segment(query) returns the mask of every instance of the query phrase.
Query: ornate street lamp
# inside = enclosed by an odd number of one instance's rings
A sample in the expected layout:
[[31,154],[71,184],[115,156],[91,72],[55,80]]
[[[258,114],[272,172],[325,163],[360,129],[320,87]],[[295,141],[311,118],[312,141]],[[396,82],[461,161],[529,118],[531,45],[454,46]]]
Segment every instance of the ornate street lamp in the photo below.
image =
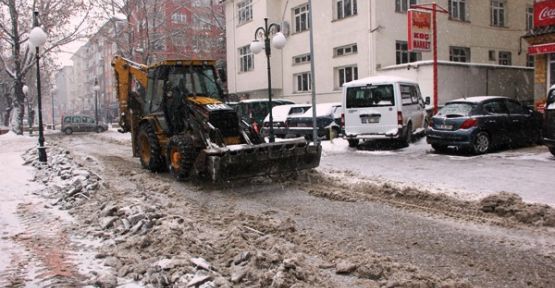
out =
[[97,78],[95,78],[94,86],[93,88],[95,92],[95,120],[97,127],[98,125],[98,92],[100,89]]
[[[271,69],[270,62],[271,50],[270,43],[271,41],[275,49],[282,49],[285,45],[287,41],[283,33],[280,32],[280,25],[273,23],[268,26],[268,18],[264,18],[265,25],[256,29],[255,34],[255,39],[250,45],[250,50],[255,54],[259,54],[264,48],[267,59],[268,88],[268,94],[269,100],[268,104],[269,116],[269,126],[270,124],[269,139],[270,143],[275,142],[274,129],[273,125],[272,102],[271,73]],[[270,41],[270,35],[274,35],[273,39]],[[263,39],[265,43],[263,43],[258,39]]]
[[31,44],[35,47],[36,65],[37,77],[37,90],[38,106],[39,136],[38,140],[39,144],[38,150],[39,162],[47,162],[47,156],[46,151],[44,145],[43,124],[42,119],[41,86],[40,77],[40,67],[39,62],[40,58],[39,51],[39,47],[43,46],[47,40],[47,36],[45,32],[38,25],[38,12],[34,12],[35,21],[34,22],[34,27],[31,31],[29,36],[29,40]]

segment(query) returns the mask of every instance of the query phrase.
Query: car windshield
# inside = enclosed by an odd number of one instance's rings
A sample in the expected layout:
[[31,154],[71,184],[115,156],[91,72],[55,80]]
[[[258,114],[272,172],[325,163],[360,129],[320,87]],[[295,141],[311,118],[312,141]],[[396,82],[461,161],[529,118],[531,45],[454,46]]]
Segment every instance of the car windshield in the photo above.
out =
[[441,108],[437,114],[438,116],[451,117],[460,117],[469,116],[469,115],[471,111],[474,106],[474,104],[468,103],[448,103],[443,107]]
[[356,87],[351,87],[347,89],[346,104],[346,108],[374,107],[387,106],[392,106],[395,104],[393,88],[393,85],[389,84],[390,85],[371,85]]

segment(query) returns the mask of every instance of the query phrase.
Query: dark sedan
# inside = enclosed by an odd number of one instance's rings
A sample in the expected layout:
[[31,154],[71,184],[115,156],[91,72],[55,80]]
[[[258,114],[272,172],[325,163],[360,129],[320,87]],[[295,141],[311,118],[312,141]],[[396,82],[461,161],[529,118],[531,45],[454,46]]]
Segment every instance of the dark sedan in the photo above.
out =
[[[335,138],[341,131],[341,120],[342,108],[340,103],[324,103],[320,104],[317,104],[316,109],[317,114],[316,117],[317,133],[318,137],[325,137],[326,139]],[[313,111],[311,107],[303,114],[287,116],[286,124],[288,128],[288,135],[301,136],[308,138],[312,138],[313,132]]]
[[495,147],[506,145],[510,146],[541,142],[542,119],[541,114],[510,98],[495,96],[480,96],[454,100],[449,102],[433,117],[429,127],[426,131],[427,141],[436,151],[443,151],[449,146],[453,146],[470,149],[473,153],[480,154],[486,153]]

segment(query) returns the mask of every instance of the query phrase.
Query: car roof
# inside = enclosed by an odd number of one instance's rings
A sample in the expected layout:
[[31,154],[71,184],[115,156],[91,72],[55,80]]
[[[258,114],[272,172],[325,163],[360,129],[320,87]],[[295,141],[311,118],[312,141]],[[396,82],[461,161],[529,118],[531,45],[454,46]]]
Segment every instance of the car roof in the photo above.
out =
[[460,98],[448,101],[448,103],[459,102],[476,103],[480,103],[488,100],[497,99],[509,99],[509,97],[503,96],[472,96],[474,97]]
[[[239,103],[248,103],[263,102],[267,102],[270,100],[266,99],[246,99],[238,102]],[[290,100],[284,99],[272,99],[272,102],[284,102],[294,104],[294,102]]]
[[375,84],[396,83],[400,82],[404,83],[419,84],[416,81],[400,77],[394,76],[370,76],[372,77],[368,77],[352,81],[344,84],[343,87],[354,87],[366,85],[371,84]]

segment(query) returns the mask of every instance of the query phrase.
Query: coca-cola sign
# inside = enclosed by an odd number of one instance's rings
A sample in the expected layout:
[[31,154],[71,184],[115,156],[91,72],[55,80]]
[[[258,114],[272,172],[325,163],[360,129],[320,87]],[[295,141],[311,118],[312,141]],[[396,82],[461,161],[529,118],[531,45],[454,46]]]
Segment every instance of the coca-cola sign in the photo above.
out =
[[555,25],[555,0],[547,0],[543,1],[537,2],[534,5],[534,27],[541,27]]

